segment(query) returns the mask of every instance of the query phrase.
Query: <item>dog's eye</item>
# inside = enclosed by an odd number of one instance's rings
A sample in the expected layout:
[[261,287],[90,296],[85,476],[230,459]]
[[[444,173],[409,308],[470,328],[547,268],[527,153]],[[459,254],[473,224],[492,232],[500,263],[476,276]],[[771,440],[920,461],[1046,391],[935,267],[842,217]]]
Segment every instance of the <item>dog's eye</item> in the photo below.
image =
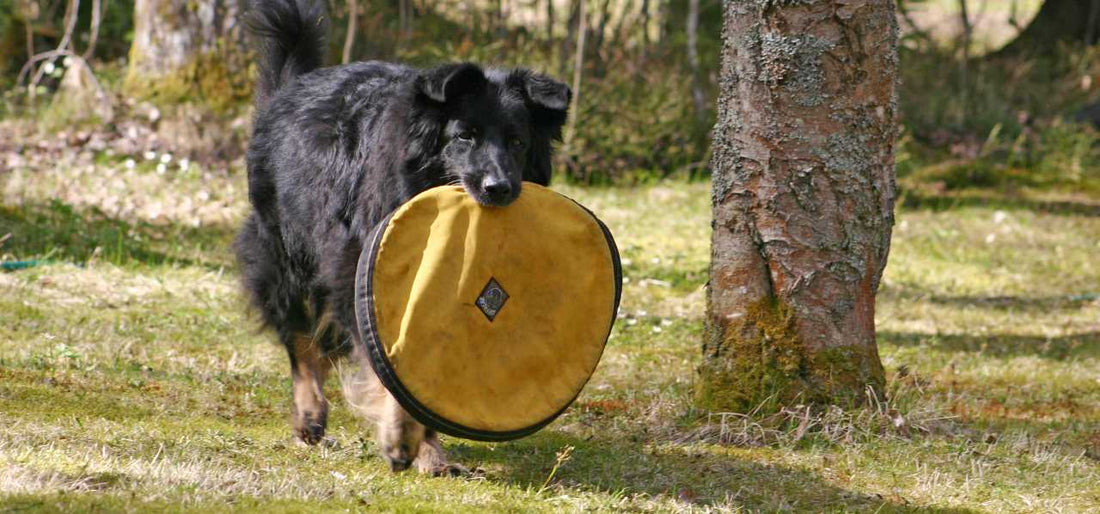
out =
[[522,148],[526,145],[525,144],[522,139],[518,138],[511,138],[509,142],[509,145],[513,148],[518,149]]
[[456,138],[463,141],[472,141],[476,138],[477,134],[477,129],[468,129],[462,131],[457,134]]

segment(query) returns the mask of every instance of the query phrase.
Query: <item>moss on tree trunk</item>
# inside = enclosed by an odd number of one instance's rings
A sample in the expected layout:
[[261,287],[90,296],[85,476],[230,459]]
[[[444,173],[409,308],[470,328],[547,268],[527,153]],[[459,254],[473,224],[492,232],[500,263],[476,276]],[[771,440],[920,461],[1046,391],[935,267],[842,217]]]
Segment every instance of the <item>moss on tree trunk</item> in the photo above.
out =
[[697,401],[705,409],[741,411],[795,403],[858,403],[883,389],[884,375],[874,338],[874,299],[889,250],[895,194],[893,158],[896,119],[897,31],[892,0],[833,0],[799,1],[760,0],[726,3],[718,121],[714,141],[712,266],[708,291],[707,324],[703,342],[704,358],[696,384]]

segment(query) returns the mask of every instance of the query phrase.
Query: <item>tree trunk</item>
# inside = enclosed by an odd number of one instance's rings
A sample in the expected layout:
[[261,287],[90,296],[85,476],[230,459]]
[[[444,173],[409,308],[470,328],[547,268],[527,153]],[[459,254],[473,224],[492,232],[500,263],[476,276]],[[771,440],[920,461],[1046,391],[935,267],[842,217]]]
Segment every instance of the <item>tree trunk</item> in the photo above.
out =
[[412,26],[413,8],[411,0],[399,0],[399,37],[403,40],[410,38],[412,33]]
[[698,30],[699,0],[689,0],[689,8],[686,28],[688,61],[690,67],[692,87],[692,96],[697,120],[702,121],[706,119],[705,104],[705,99],[701,81],[698,51]]
[[167,102],[194,100],[219,110],[248,99],[251,93],[248,69],[249,60],[239,16],[242,4],[236,0],[135,0],[134,33],[125,86],[127,94]]
[[570,5],[569,16],[566,22],[566,36],[561,41],[559,52],[559,65],[560,63],[559,75],[565,75],[568,68],[570,53],[572,49],[572,44],[576,35],[576,28],[578,24],[578,15],[580,11],[583,0],[572,0]]
[[570,108],[571,113],[565,133],[564,141],[567,155],[571,150],[571,146],[576,132],[576,122],[579,116],[578,110],[581,92],[581,83],[583,70],[587,29],[587,17],[584,0],[579,0],[578,5],[577,27],[576,31],[577,39],[572,82],[572,96]]
[[597,63],[599,67],[597,71],[597,75],[602,75],[603,71],[602,67],[603,63],[602,53],[606,32],[607,24],[610,18],[610,0],[605,0],[600,8],[598,15],[598,21],[595,25],[594,40],[591,46],[590,52],[597,57]]
[[673,10],[671,4],[671,0],[659,0],[657,17],[659,26],[657,41],[658,43],[663,44],[667,42],[670,33],[671,17],[670,15]]
[[[961,29],[961,39],[960,43],[961,55],[959,64],[960,68],[958,101],[962,105],[958,111],[962,118],[969,117],[969,79],[970,49],[972,41],[973,28],[969,16],[967,0],[957,0],[960,10],[959,14]],[[965,122],[965,119],[960,119],[956,122],[960,125]]]
[[546,31],[546,40],[548,43],[548,48],[552,48],[554,37],[554,32],[553,30],[555,17],[554,10],[554,0],[546,0],[546,23],[545,27]]
[[897,29],[893,0],[826,0],[810,3],[780,2],[726,2],[718,117],[713,144],[713,237],[703,362],[696,383],[697,402],[705,409],[746,412],[762,405],[768,408],[797,403],[857,404],[882,391],[885,376],[876,347],[874,320],[875,295],[889,251],[895,193],[893,150],[896,132]]
[[991,56],[998,57],[1025,54],[1040,54],[1049,53],[1057,49],[1059,43],[1066,42],[1090,45],[1097,43],[1100,36],[1098,28],[1100,21],[1100,0],[1045,0],[1037,14],[1020,35]]

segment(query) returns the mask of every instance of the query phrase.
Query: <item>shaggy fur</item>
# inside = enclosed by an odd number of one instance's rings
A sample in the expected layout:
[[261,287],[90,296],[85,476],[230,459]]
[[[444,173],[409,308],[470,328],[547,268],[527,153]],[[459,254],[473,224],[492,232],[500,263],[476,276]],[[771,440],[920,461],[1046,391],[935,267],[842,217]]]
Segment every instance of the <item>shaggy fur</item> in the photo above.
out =
[[[294,388],[293,428],[301,440],[312,445],[323,438],[328,408],[321,387],[335,359],[359,353],[353,300],[355,267],[368,233],[386,215],[414,195],[434,186],[460,183],[474,199],[486,206],[506,206],[520,194],[522,180],[545,184],[550,180],[552,143],[559,138],[570,98],[570,88],[545,76],[521,69],[485,71],[473,64],[448,64],[426,71],[384,62],[364,62],[320,69],[326,29],[323,1],[317,0],[264,0],[253,5],[246,19],[261,48],[253,135],[248,151],[249,196],[253,209],[236,240],[237,255],[251,300],[288,351]],[[411,419],[385,392],[362,359],[357,381],[367,385],[344,388],[361,397],[351,400],[376,421],[383,455],[395,471],[407,468],[415,458],[421,470],[435,470],[445,463],[435,435]]]

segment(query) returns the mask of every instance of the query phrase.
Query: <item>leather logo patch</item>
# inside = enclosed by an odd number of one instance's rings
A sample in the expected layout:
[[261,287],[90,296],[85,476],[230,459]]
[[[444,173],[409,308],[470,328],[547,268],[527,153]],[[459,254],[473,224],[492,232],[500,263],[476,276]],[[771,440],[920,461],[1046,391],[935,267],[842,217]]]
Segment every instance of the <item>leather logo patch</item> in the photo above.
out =
[[475,302],[477,306],[490,322],[492,322],[508,300],[509,296],[495,278],[490,278]]

